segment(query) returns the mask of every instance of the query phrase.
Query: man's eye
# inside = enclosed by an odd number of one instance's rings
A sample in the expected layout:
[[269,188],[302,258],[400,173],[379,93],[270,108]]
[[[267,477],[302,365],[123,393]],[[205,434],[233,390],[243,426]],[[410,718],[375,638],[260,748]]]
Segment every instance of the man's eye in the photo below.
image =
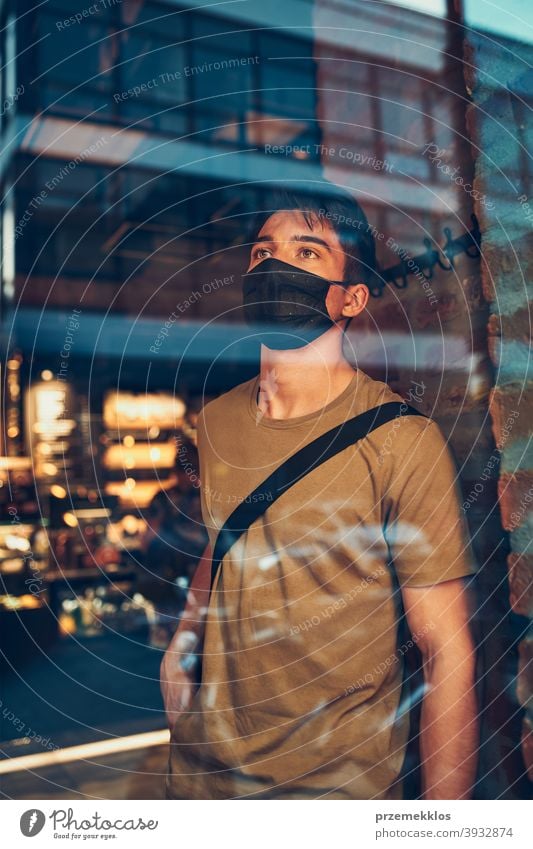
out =
[[318,258],[318,254],[313,250],[309,248],[302,248],[300,252],[300,255],[307,259],[310,258]]
[[268,249],[263,248],[259,248],[254,250],[253,253],[253,258],[256,259],[260,259],[265,258],[265,256],[269,253]]

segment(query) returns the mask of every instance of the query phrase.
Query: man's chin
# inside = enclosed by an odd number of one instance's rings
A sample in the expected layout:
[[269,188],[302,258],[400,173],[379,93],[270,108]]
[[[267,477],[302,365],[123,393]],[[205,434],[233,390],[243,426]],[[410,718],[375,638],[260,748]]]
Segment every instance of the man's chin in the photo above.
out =
[[266,331],[258,332],[258,336],[262,347],[275,353],[293,352],[308,350],[314,343],[321,342],[337,326],[333,325],[328,328],[313,331],[309,331],[293,329],[285,331]]
[[301,351],[309,346],[309,345],[319,337],[304,339],[296,334],[265,334],[261,340],[261,346],[269,351],[276,353],[281,353],[295,351]]

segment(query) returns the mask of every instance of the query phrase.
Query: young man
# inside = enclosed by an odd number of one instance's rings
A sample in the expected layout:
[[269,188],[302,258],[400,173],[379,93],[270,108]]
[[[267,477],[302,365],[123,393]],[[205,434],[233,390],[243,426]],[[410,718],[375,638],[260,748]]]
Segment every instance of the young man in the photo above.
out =
[[[401,771],[408,737],[409,704],[401,701],[405,646],[399,643],[399,625],[403,612],[422,657],[425,683],[421,719],[420,742],[424,799],[467,799],[471,794],[475,776],[478,728],[474,683],[474,649],[469,628],[471,610],[463,579],[474,572],[457,495],[455,468],[436,422],[422,416],[406,414],[380,426],[299,478],[234,542],[217,569],[210,598],[210,561],[219,530],[236,507],[290,456],[342,422],[385,403],[404,400],[348,363],[342,351],[345,326],[365,310],[375,261],[373,240],[362,209],[350,196],[340,192],[328,201],[286,192],[255,227],[248,271],[243,280],[245,316],[262,343],[260,374],[205,406],[197,424],[202,490],[202,514],[211,540],[193,581],[187,610],[162,664],[162,688],[172,734],[166,797],[186,799],[402,799]],[[197,687],[191,662],[196,650],[202,652],[201,686]]]

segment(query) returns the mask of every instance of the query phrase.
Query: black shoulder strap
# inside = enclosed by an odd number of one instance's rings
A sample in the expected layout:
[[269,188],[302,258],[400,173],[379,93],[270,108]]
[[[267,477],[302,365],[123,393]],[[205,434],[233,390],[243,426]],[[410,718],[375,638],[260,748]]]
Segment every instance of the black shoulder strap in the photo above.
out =
[[233,545],[252,524],[265,513],[269,506],[296,483],[323,463],[385,423],[404,415],[425,415],[404,402],[393,401],[377,406],[341,423],[315,439],[291,456],[257,487],[230,515],[218,533],[213,552],[211,574],[211,589],[214,585],[217,570],[224,557]]

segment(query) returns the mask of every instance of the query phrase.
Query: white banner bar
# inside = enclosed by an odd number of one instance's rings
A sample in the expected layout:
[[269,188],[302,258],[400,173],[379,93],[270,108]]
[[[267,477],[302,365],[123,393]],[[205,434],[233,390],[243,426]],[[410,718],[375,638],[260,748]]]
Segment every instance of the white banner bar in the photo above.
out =
[[340,806],[333,801],[272,802],[267,808],[261,800],[242,800],[227,804],[223,801],[144,801],[6,800],[2,808],[2,832],[6,847],[28,846],[28,838],[36,836],[35,848],[57,846],[68,840],[83,845],[134,847],[155,847],[167,849],[184,846],[188,849],[215,847],[219,849],[321,849],[338,845],[352,849],[403,847],[414,849],[426,847],[485,847],[523,849],[532,845],[530,803],[526,801],[465,801],[407,802],[353,801]]

